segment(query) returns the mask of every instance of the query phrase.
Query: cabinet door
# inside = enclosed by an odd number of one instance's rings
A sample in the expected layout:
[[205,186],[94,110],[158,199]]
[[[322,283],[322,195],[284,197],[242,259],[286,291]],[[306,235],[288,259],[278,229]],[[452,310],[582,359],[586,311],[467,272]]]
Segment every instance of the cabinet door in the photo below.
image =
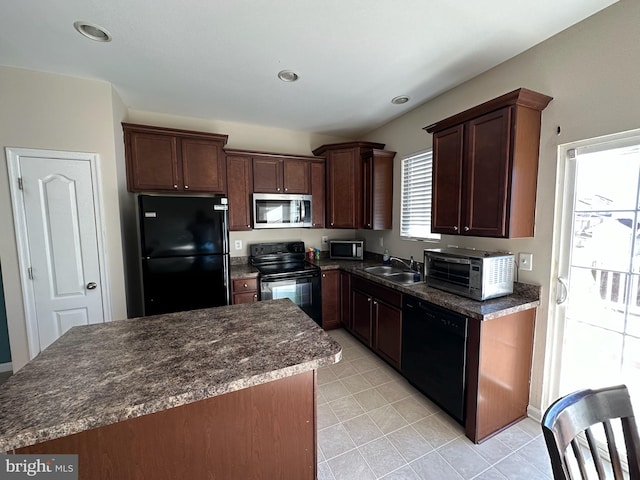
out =
[[284,159],[283,164],[283,184],[285,193],[296,194],[308,194],[310,190],[309,174],[310,162],[306,160],[292,159]]
[[127,181],[129,191],[174,191],[179,188],[180,180],[178,173],[178,151],[176,136],[133,131],[125,132],[125,141],[127,153],[126,157],[128,166]]
[[507,235],[507,227],[509,196],[510,145],[511,119],[512,107],[507,107],[467,122],[467,161],[464,173],[465,183],[463,190],[466,194],[463,203],[465,207],[463,233],[476,236],[503,237]]
[[282,176],[283,178],[282,167],[283,163],[281,159],[266,158],[254,157],[253,162],[253,191],[259,193],[283,193]]
[[373,159],[371,156],[362,159],[362,223],[359,228],[369,229],[373,229]]
[[226,158],[227,166],[227,177],[229,209],[229,227],[231,231],[251,230],[251,206],[250,197],[253,178],[252,173],[252,158],[249,156],[239,156],[231,155]]
[[371,156],[363,159],[363,219],[362,228],[378,230],[388,229],[392,229],[393,183],[393,160],[396,152],[377,150],[373,150]]
[[341,311],[340,320],[343,327],[351,331],[352,330],[351,317],[351,276],[348,272],[340,271],[340,305]]
[[359,155],[359,148],[328,151],[327,164],[327,227],[334,228],[356,228],[360,227],[361,197],[361,165]]
[[327,330],[340,327],[340,306],[339,302],[340,294],[340,272],[336,270],[322,272],[321,279],[322,313],[322,328]]
[[372,320],[371,316],[372,310],[372,298],[368,295],[358,290],[352,290],[352,333],[363,341],[366,345],[371,346],[372,334]]
[[181,155],[183,179],[183,189],[190,191],[220,193],[226,193],[226,177],[225,173],[226,167],[221,142],[211,141],[201,139],[185,138],[180,139],[181,147]]
[[376,351],[392,365],[398,369],[401,369],[401,350],[402,328],[402,311],[374,298],[373,312],[375,329],[375,338],[374,347]]
[[310,192],[312,196],[312,224],[313,228],[325,228],[325,163],[322,161],[314,161],[310,163]]
[[464,128],[462,124],[449,129],[434,133],[433,137],[432,226],[433,233],[454,234],[459,232],[461,227],[462,181],[464,142]]

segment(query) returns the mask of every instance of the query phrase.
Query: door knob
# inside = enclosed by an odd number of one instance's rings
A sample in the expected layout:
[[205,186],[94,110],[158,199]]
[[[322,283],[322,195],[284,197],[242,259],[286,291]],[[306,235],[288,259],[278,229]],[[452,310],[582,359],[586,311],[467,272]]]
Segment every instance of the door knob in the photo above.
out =
[[94,282],[89,282],[86,286],[86,287],[88,290],[92,290],[96,288],[97,286],[98,285]]

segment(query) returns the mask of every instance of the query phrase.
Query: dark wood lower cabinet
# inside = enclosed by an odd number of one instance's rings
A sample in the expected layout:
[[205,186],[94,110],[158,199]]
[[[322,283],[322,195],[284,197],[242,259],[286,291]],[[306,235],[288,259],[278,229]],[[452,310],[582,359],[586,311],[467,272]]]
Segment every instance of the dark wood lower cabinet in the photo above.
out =
[[232,303],[234,304],[251,303],[259,301],[258,290],[258,282],[257,277],[248,277],[246,278],[239,278],[232,280]]
[[372,331],[372,321],[371,316],[372,308],[372,300],[371,296],[364,292],[359,290],[353,289],[351,298],[352,308],[352,333],[369,347],[371,347]]
[[322,313],[322,328],[326,330],[340,328],[340,272],[337,270],[328,270],[322,272],[321,277]]
[[351,274],[340,270],[340,310],[341,308],[340,320],[343,328],[345,328],[350,331],[352,328],[351,301]]
[[316,371],[309,371],[300,374],[155,413],[127,420],[16,450],[17,454],[79,454],[79,480],[105,480],[109,479],[130,480],[148,478],[159,480],[190,479],[316,479]]
[[351,305],[352,309],[351,332],[395,368],[399,369],[401,364],[402,314],[402,294],[393,290],[354,276],[351,280]]
[[477,443],[491,436],[501,430],[527,416],[529,398],[534,329],[536,309],[531,309],[484,321],[470,319],[468,336],[469,340],[468,347],[466,411],[465,431],[468,438]]
[[[465,419],[464,426],[467,437],[476,443],[482,442],[501,430],[526,417],[529,400],[530,382],[536,309],[533,308],[489,320],[468,319],[466,370]],[[396,369],[401,370],[402,344],[402,294],[398,292],[357,276],[341,271],[341,325]],[[426,371],[430,365],[424,365]]]

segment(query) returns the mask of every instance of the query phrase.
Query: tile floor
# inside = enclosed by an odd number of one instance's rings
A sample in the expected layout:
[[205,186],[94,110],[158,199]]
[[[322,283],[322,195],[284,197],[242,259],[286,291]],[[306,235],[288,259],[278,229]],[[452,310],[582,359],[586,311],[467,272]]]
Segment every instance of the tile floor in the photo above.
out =
[[337,364],[318,370],[318,480],[398,479],[411,480],[429,479],[440,480],[458,479],[493,480],[549,480],[553,478],[539,424],[528,418],[477,446],[464,436],[464,429],[408,383],[394,370],[344,330],[334,330],[329,333],[343,346],[343,360]]

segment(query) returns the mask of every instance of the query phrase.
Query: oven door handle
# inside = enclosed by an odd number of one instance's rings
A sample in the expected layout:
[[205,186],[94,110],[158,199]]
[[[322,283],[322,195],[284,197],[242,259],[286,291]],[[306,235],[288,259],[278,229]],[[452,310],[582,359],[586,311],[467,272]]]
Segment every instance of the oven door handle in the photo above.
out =
[[311,279],[312,278],[319,277],[319,272],[312,272],[308,273],[306,272],[297,274],[296,273],[282,274],[274,274],[277,276],[266,275],[262,275],[260,278],[261,282],[272,282],[292,280],[303,279],[307,278]]

